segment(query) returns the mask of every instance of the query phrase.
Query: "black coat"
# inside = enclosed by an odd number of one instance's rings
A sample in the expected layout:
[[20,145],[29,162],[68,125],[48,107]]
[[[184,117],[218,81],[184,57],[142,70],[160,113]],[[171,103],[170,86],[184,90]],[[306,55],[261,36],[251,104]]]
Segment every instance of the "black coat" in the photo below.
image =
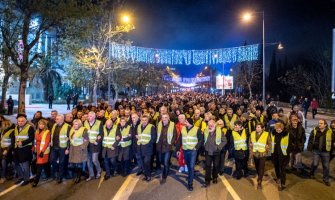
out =
[[306,141],[306,137],[305,130],[300,123],[298,126],[295,130],[291,125],[288,128],[288,133],[289,133],[291,138],[293,141],[292,152],[302,152],[304,149],[304,145]]
[[[157,137],[156,129],[155,126],[152,126],[151,131],[151,138],[149,143],[145,145],[136,145],[136,152],[140,154],[142,156],[151,156],[153,153],[154,144],[155,144]],[[141,127],[143,131],[145,128],[145,127]],[[137,139],[135,141],[137,144]],[[137,132],[136,130],[136,134],[137,136]],[[139,126],[141,126],[140,124]],[[136,139],[136,136],[135,137]]]
[[28,132],[28,139],[24,141],[22,141],[22,146],[25,146],[21,148],[18,147],[14,148],[14,160],[20,163],[22,163],[28,161],[30,162],[32,159],[32,145],[30,145],[26,146],[24,145],[28,145],[26,144],[32,143],[33,145],[34,141],[35,131],[33,127],[31,126],[30,125]]

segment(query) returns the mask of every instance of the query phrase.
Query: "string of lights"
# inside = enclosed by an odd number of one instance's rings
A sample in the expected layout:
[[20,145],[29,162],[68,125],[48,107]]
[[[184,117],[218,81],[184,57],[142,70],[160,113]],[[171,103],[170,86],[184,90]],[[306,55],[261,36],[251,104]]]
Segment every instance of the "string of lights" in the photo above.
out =
[[247,61],[257,60],[259,55],[259,45],[257,44],[243,46],[237,47],[216,49],[200,50],[175,50],[161,49],[147,48],[134,46],[123,44],[115,43],[110,44],[110,51],[111,59],[121,60],[133,63],[141,62],[151,64],[157,64],[180,65],[204,65],[219,64],[240,62]]

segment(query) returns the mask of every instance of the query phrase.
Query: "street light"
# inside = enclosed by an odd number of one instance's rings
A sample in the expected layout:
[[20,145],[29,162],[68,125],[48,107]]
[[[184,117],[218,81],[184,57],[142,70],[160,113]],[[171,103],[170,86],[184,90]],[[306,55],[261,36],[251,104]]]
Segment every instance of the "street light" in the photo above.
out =
[[263,56],[263,80],[262,95],[262,99],[264,107],[265,105],[265,24],[264,15],[264,11],[260,11],[262,12],[254,12],[250,13],[250,12],[245,13],[242,17],[244,21],[250,21],[252,19],[252,15],[255,14],[262,14],[262,34],[263,50],[262,48]]

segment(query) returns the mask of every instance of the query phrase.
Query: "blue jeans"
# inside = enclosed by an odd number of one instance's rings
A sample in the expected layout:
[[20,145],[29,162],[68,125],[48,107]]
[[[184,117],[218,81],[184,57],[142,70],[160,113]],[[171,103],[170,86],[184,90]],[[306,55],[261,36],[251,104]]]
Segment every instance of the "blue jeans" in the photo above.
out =
[[140,171],[144,172],[144,166],[142,158],[141,160],[141,155],[138,153],[136,153],[135,156],[136,156],[137,164],[139,168],[139,172]]
[[167,178],[170,168],[170,160],[171,152],[169,151],[170,152],[160,153],[159,151],[159,159],[161,164],[163,164],[163,167],[162,178],[165,179]]
[[139,154],[135,154],[138,156],[136,156],[138,161],[138,165],[141,171],[143,172],[146,177],[151,177],[151,155],[146,156],[142,156]]
[[51,156],[52,169],[53,175],[55,178],[58,171],[58,175],[57,177],[58,179],[62,179],[64,175],[65,161],[65,153],[66,149],[64,148],[54,147],[52,148],[51,149],[51,153],[50,158]]
[[2,169],[1,173],[0,178],[5,178],[6,176],[6,172],[8,163],[6,158],[3,158],[1,161],[1,165]]
[[104,164],[106,172],[107,177],[108,176],[111,176],[111,167],[112,169],[112,175],[113,175],[116,169],[117,162],[116,161],[116,157],[112,157],[112,158],[105,157],[104,160]]
[[184,156],[186,164],[188,168],[188,185],[192,185],[193,184],[194,174],[194,169],[197,155],[197,151],[195,150],[184,150]]
[[19,163],[15,163],[16,167],[16,170],[18,174],[19,179],[23,179],[25,181],[29,181],[30,177],[30,170],[29,161],[25,161],[27,162]]
[[313,150],[313,161],[311,169],[311,174],[315,174],[314,173],[318,166],[320,160],[320,158],[322,163],[323,169],[323,181],[325,182],[329,182],[329,165],[330,153],[328,152],[322,152],[317,150]]
[[94,177],[93,163],[96,168],[97,172],[97,173],[100,177],[101,173],[101,169],[100,164],[98,158],[99,153],[98,152],[94,153],[88,152],[88,159],[87,164],[89,172],[89,176],[92,177]]

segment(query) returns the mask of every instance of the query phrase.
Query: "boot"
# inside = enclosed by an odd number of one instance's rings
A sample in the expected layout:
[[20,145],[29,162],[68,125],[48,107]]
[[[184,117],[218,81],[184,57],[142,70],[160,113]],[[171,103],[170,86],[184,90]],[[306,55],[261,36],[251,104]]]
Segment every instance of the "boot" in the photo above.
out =
[[82,172],[80,168],[77,168],[76,171],[76,175],[75,184],[79,183],[81,180],[81,174]]

